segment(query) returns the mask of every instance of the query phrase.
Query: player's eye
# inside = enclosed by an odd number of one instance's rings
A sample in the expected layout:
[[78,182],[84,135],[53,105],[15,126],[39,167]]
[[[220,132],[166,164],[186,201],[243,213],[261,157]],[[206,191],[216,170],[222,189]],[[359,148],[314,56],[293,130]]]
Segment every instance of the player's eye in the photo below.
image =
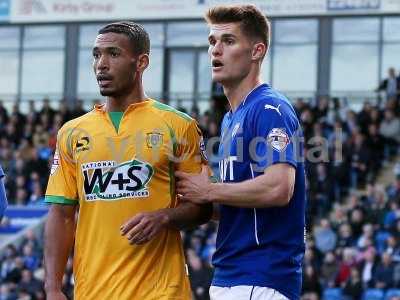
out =
[[233,45],[234,44],[234,40],[232,39],[227,39],[226,42],[227,45]]
[[210,40],[209,41],[209,45],[214,46],[216,42],[214,42],[216,41],[212,39]]
[[111,51],[110,54],[110,56],[114,58],[119,56],[119,53],[116,51]]
[[98,59],[100,56],[100,54],[96,52],[92,52],[94,53],[92,54],[94,59]]

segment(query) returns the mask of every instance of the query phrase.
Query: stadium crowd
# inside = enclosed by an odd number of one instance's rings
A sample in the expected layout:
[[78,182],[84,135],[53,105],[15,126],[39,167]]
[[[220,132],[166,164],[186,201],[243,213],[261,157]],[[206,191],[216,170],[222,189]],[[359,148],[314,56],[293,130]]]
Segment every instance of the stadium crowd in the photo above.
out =
[[[308,195],[307,218],[307,242],[304,264],[303,298],[308,300],[321,299],[323,292],[326,288],[341,288],[340,292],[355,300],[360,300],[364,289],[375,288],[385,290],[391,288],[400,288],[400,165],[397,171],[396,181],[385,187],[375,183],[379,170],[399,154],[400,136],[400,107],[396,99],[390,99],[378,107],[367,101],[360,112],[352,111],[342,99],[322,97],[314,102],[296,99],[295,108],[303,127],[305,139]],[[51,107],[48,100],[44,100],[40,110],[36,109],[34,100],[29,102],[29,113],[22,114],[16,104],[9,113],[0,102],[0,161],[7,176],[5,183],[10,204],[33,206],[44,205],[43,199],[56,142],[57,131],[66,121],[86,113],[80,100],[72,110],[63,101],[57,110]],[[20,247],[9,245],[0,261],[0,300],[27,299],[45,299],[43,288],[43,242],[41,236],[28,231]],[[197,300],[209,299],[208,290],[212,275],[211,257],[214,252],[217,223],[211,222],[196,229],[182,233],[193,292]],[[196,108],[189,112],[200,124],[206,141],[219,135],[219,125],[226,108],[219,99],[214,99],[208,112],[200,114]],[[64,278],[64,290],[72,298],[73,281],[72,272],[72,260],[70,258]],[[210,162],[219,147],[217,142],[209,150]],[[1,226],[7,226],[6,218]],[[213,169],[218,168],[213,161]]]

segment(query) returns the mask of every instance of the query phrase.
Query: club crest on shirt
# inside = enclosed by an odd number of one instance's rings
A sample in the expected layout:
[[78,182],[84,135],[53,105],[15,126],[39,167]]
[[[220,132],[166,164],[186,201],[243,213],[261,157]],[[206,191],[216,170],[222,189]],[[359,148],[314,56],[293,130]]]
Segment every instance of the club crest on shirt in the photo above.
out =
[[147,146],[150,148],[159,148],[163,143],[163,135],[160,133],[154,132],[150,132],[152,133],[147,133],[146,140]]
[[289,137],[284,128],[272,128],[267,137],[267,141],[268,145],[272,147],[275,151],[281,152],[285,150],[290,141]]

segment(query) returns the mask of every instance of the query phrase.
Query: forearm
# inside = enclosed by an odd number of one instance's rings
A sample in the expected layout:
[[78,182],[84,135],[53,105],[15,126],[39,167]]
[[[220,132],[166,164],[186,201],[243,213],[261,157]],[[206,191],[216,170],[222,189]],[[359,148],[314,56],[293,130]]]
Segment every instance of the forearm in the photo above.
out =
[[[293,192],[294,180],[294,172],[279,174],[267,173],[252,179],[237,183],[218,183],[212,184],[208,195],[209,199],[215,203],[241,207],[255,208],[268,207],[275,207],[287,205]],[[287,178],[281,176],[289,176]]]
[[181,202],[177,207],[165,209],[165,212],[167,216],[167,225],[178,230],[189,229],[208,222],[211,218],[213,211],[212,203],[200,205],[188,202]]
[[66,215],[57,205],[52,205],[50,210],[48,219],[45,226],[45,246],[44,253],[45,275],[45,287],[46,291],[60,291],[62,288],[62,280],[64,273],[66,264],[73,245],[75,226],[75,215],[73,214]]

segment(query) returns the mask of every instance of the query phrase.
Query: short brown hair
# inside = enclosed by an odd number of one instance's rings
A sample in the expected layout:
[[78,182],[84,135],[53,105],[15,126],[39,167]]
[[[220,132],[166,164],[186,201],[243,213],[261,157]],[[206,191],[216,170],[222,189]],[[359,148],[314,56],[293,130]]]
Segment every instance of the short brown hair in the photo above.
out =
[[242,31],[246,34],[254,38],[261,39],[266,46],[267,50],[268,50],[270,42],[270,22],[266,17],[255,5],[248,4],[236,5],[221,5],[210,8],[207,12],[205,16],[207,23],[212,24],[229,23],[233,23],[240,22]]

